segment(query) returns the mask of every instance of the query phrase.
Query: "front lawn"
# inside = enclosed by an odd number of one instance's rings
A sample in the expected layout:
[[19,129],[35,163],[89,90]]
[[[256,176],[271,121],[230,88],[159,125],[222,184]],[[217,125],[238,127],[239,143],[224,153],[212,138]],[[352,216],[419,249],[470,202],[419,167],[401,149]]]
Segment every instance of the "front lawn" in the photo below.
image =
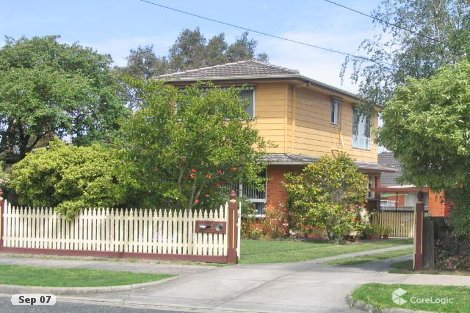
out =
[[345,258],[335,260],[327,263],[329,265],[339,266],[346,265],[354,265],[385,260],[388,259],[408,255],[412,256],[413,252],[413,248],[407,248],[403,249],[386,252],[376,254],[372,254],[361,256]]
[[348,243],[341,245],[336,243],[321,241],[304,241],[282,240],[241,240],[241,254],[240,263],[245,264],[266,263],[289,262],[298,262],[349,253],[373,250],[408,244],[412,244],[412,239],[390,239],[386,240],[370,241]]
[[[353,301],[361,300],[379,309],[390,308],[397,308],[435,312],[450,312],[448,313],[470,312],[470,287],[418,285],[392,284],[392,285],[373,283],[369,284],[365,284],[355,290],[352,295]],[[397,291],[400,287],[404,292]],[[396,303],[391,299],[395,299]]]
[[111,271],[84,269],[45,268],[38,267],[11,265],[0,265],[0,284],[31,286],[56,287],[87,287],[110,286],[124,285],[157,281],[171,277],[174,275],[160,274],[136,273],[131,272]]

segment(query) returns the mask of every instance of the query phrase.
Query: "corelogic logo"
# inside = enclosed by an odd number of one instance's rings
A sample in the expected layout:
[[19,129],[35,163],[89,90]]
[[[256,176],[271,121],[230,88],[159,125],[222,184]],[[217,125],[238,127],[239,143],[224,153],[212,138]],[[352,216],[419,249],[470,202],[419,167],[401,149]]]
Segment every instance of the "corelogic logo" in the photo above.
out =
[[395,304],[402,305],[406,303],[407,301],[402,297],[408,292],[401,288],[398,288],[392,292],[392,300]]
[[450,304],[454,303],[454,298],[444,297],[440,298],[438,297],[430,296],[426,297],[426,296],[421,297],[412,295],[406,297],[410,300],[405,300],[404,297],[408,292],[402,288],[398,288],[392,292],[392,300],[395,304],[399,305],[403,305],[409,301],[410,303],[415,304],[424,304],[443,305]]

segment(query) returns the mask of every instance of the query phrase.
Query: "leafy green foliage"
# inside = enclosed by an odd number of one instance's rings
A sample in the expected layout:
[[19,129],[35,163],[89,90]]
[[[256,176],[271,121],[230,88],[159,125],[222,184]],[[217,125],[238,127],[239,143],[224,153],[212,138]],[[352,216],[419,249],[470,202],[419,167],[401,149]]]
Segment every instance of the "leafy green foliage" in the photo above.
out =
[[341,238],[355,228],[359,207],[366,202],[368,189],[368,180],[366,176],[358,171],[352,159],[346,153],[342,153],[337,156],[323,156],[319,161],[305,167],[300,174],[287,174],[285,186],[289,195],[291,216],[295,228],[309,227],[313,226],[325,229],[330,239]]
[[139,100],[137,110],[124,126],[121,145],[127,150],[129,167],[134,198],[140,207],[161,203],[168,207],[174,207],[187,209],[204,206],[211,207],[226,202],[230,184],[240,181],[247,183],[259,181],[258,173],[263,169],[259,161],[264,150],[265,143],[252,126],[252,119],[246,112],[247,104],[239,96],[239,89],[223,89],[212,86],[203,89],[199,84],[181,90],[158,82],[134,80],[128,83],[134,86]]
[[398,89],[392,99],[382,113],[384,127],[378,130],[378,141],[393,152],[398,159],[403,163],[404,177],[407,181],[421,186],[425,185],[437,190],[452,188],[458,183],[464,183],[470,176],[470,147],[468,143],[470,139],[470,62],[464,61],[456,65],[447,67],[438,72],[435,76],[428,79],[408,79],[406,85]]
[[360,95],[364,98],[369,106],[376,105],[385,105],[392,96],[396,88],[404,84],[406,77],[425,78],[434,75],[437,69],[445,65],[452,64],[464,59],[468,58],[470,50],[470,3],[466,0],[382,0],[381,5],[371,13],[381,33],[376,34],[373,38],[364,40],[359,47],[359,51],[365,54],[370,60],[351,57],[346,58],[341,75],[345,77],[345,70],[350,66],[351,70],[350,79],[359,86]]
[[160,57],[156,56],[152,45],[149,46],[141,47],[140,46],[136,49],[131,49],[129,56],[125,59],[127,59],[127,66],[119,69],[123,72],[134,77],[145,79],[148,79],[156,75],[166,73],[169,66],[168,62],[166,57]]
[[181,32],[173,45],[169,50],[168,56],[157,56],[153,50],[153,46],[139,47],[130,51],[130,55],[127,58],[127,65],[120,70],[137,78],[147,79],[155,75],[187,70],[231,62],[254,59],[262,61],[267,61],[268,57],[266,53],[256,54],[257,41],[248,38],[248,33],[245,32],[231,44],[226,43],[224,32],[214,36],[208,40],[200,31],[198,27],[193,30],[185,29]]
[[118,119],[128,113],[121,95],[121,86],[111,70],[110,65],[112,61],[109,55],[101,55],[88,48],[75,44],[70,45],[57,42],[58,37],[53,36],[46,37],[22,38],[18,40],[8,39],[5,45],[0,50],[0,153],[19,154],[21,159],[40,142],[46,142],[55,135],[60,137],[69,136],[75,144],[88,144],[95,140],[109,138],[111,134],[118,126]]
[[434,76],[428,79],[408,79],[406,85],[397,89],[396,93],[383,112],[384,127],[378,131],[378,141],[393,152],[403,165],[403,179],[418,186],[428,186],[435,190],[446,190],[458,208],[453,211],[457,231],[461,233],[470,234],[470,202],[466,196],[470,190],[470,145],[470,61],[463,61],[458,64],[446,67],[441,70]]
[[118,151],[103,147],[96,144],[88,147],[78,147],[66,144],[56,139],[51,141],[49,147],[37,149],[30,153],[22,160],[13,166],[12,175],[12,185],[17,192],[20,204],[31,206],[50,206],[57,207],[57,211],[68,218],[72,218],[84,207],[116,207],[125,203],[126,195],[126,186],[123,174],[124,166]]
[[10,173],[6,169],[4,162],[0,162],[0,188],[2,188],[4,190],[9,187],[10,181]]

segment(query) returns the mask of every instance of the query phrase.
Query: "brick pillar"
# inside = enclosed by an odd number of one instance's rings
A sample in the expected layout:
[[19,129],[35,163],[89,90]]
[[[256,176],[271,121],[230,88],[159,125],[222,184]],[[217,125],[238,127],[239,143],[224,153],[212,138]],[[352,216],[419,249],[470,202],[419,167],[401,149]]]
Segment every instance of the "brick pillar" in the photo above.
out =
[[228,210],[228,220],[227,237],[228,241],[227,262],[233,264],[238,263],[237,253],[238,239],[238,209],[237,194],[233,189],[230,194],[230,198]]

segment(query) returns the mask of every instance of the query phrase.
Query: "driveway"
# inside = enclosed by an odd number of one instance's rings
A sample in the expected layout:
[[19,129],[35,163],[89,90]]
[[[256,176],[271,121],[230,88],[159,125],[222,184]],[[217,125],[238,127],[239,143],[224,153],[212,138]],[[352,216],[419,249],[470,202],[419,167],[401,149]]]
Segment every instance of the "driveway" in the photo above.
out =
[[[135,307],[170,309],[195,312],[277,312],[358,312],[348,307],[344,298],[361,284],[371,282],[396,283],[412,283],[429,284],[444,283],[470,286],[470,277],[443,275],[412,275],[390,274],[384,270],[388,267],[387,261],[352,267],[330,267],[320,263],[336,258],[366,254],[362,252],[305,262],[297,263],[254,265],[242,265],[218,267],[204,266],[193,266],[178,278],[155,286],[130,291],[85,295],[81,297],[58,297],[58,300],[97,303],[112,305],[125,305]],[[146,271],[146,267],[152,268],[152,272],[178,272],[172,265],[144,265],[136,263],[130,267],[119,262],[98,262],[100,268],[118,267],[124,271],[135,266],[134,271]],[[366,252],[373,253],[401,249],[406,245]],[[90,263],[86,267],[93,267]]]

